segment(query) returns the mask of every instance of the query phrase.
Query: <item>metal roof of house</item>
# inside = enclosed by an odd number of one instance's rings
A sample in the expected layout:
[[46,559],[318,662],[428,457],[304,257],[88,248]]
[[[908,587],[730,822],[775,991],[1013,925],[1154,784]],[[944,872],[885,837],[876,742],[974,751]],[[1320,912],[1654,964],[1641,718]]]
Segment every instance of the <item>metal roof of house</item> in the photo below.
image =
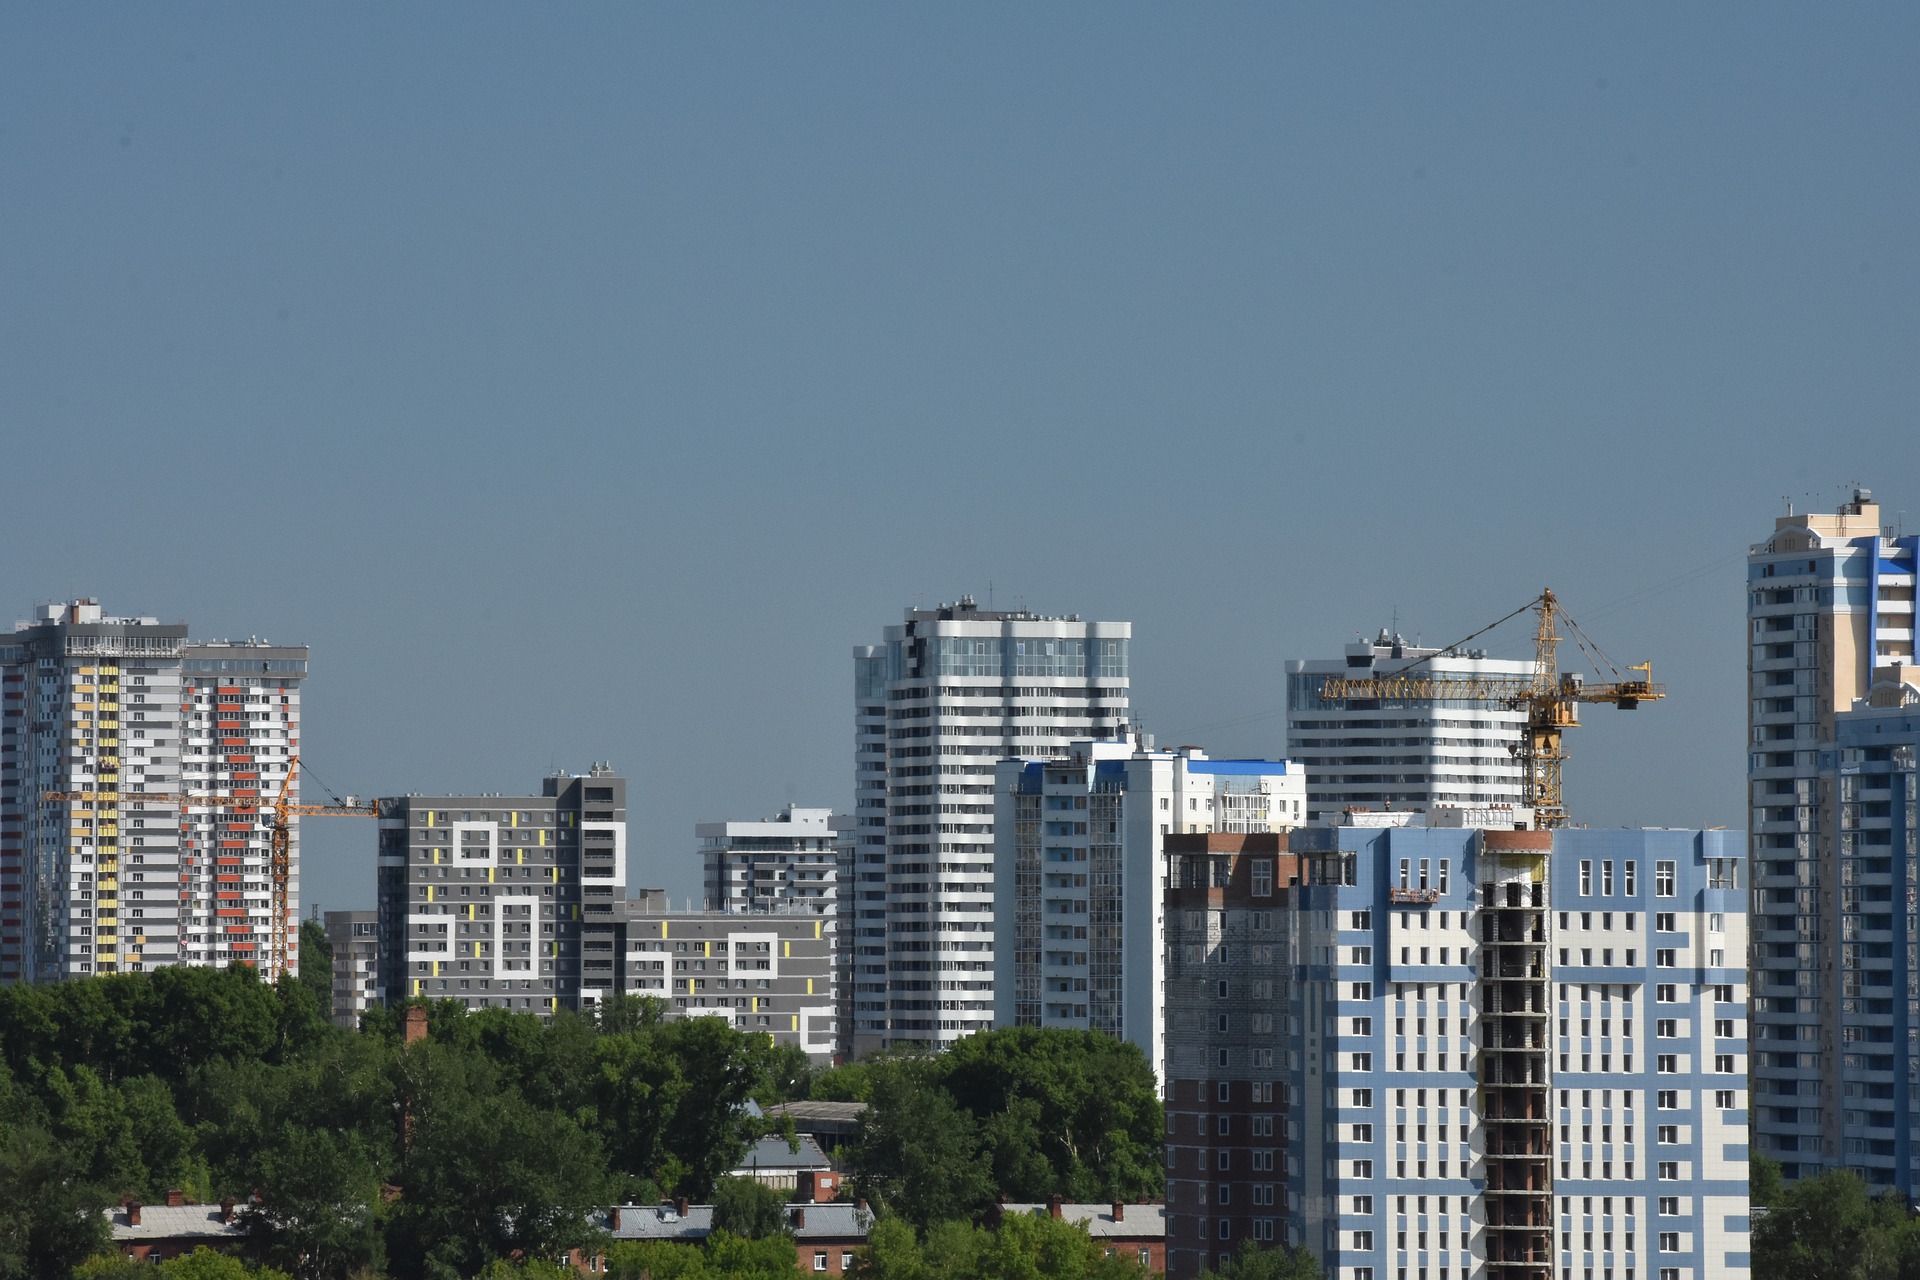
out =
[[755,1142],[743,1156],[733,1174],[749,1176],[759,1173],[832,1169],[832,1165],[816,1141],[810,1135],[798,1134],[799,1151],[795,1151],[785,1138],[777,1136],[764,1137]]
[[139,1225],[131,1225],[126,1207],[115,1206],[106,1211],[110,1220],[113,1240],[117,1243],[132,1243],[165,1239],[200,1238],[211,1240],[238,1239],[243,1233],[236,1210],[234,1221],[220,1221],[221,1206],[217,1204],[168,1205],[141,1205]]
[[[714,1210],[711,1205],[689,1205],[683,1215],[672,1205],[622,1205],[608,1214],[608,1232],[613,1239],[697,1242],[711,1234]],[[788,1229],[797,1240],[864,1239],[873,1222],[872,1211],[849,1203],[810,1203],[787,1206]]]
[[[1094,1238],[1141,1239],[1166,1236],[1166,1212],[1164,1202],[1122,1204],[1123,1217],[1115,1218],[1113,1204],[1061,1204],[1061,1219],[1081,1226]],[[1051,1207],[1046,1203],[1008,1203],[1000,1206],[1003,1215],[1026,1213],[1048,1217]]]

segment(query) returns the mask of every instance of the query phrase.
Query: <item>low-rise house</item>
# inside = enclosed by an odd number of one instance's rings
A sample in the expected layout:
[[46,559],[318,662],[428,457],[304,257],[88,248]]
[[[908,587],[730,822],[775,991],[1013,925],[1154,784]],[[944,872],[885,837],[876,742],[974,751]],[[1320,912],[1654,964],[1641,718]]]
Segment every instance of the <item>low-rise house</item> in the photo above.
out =
[[180,1192],[168,1192],[166,1204],[146,1205],[131,1199],[105,1211],[110,1221],[113,1252],[129,1261],[157,1263],[188,1254],[203,1246],[227,1251],[237,1247],[244,1237],[235,1201],[229,1200],[216,1205],[189,1203]]
[[733,1176],[750,1178],[773,1189],[791,1193],[797,1189],[800,1174],[831,1171],[832,1164],[818,1143],[809,1135],[801,1134],[796,1137],[797,1147],[778,1135],[760,1138],[750,1146],[737,1167],[731,1171]]
[[[800,1272],[826,1276],[844,1276],[853,1269],[857,1250],[866,1243],[874,1215],[863,1203],[799,1203],[788,1207],[788,1229],[794,1241],[796,1266]],[[612,1241],[653,1241],[694,1245],[702,1244],[713,1230],[713,1206],[691,1205],[684,1200],[658,1205],[626,1205],[609,1211],[604,1227]],[[575,1258],[575,1263],[585,1274],[593,1275],[604,1271],[604,1257]]]
[[1166,1263],[1166,1216],[1164,1203],[1072,1204],[1055,1197],[1046,1203],[1003,1203],[998,1206],[997,1221],[1018,1214],[1043,1215],[1078,1224],[1107,1254],[1131,1258],[1157,1275],[1165,1272]]

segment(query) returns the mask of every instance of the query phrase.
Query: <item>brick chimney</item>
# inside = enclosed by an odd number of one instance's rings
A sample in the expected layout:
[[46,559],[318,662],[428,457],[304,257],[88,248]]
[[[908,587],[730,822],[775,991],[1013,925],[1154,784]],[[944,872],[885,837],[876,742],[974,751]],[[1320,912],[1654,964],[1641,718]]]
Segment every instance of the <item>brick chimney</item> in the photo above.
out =
[[804,1206],[794,1208],[792,1219],[792,1225],[797,1229],[804,1229],[806,1221],[806,1210]]
[[405,1011],[403,1018],[403,1043],[410,1044],[426,1039],[428,1034],[428,1017],[426,1007],[419,1005],[411,1005]]
[[1112,1206],[1112,1214],[1113,1220],[1117,1223],[1124,1221],[1126,1205],[1122,1202],[1114,1202]]
[[141,1225],[141,1218],[142,1206],[138,1201],[129,1199],[125,1205],[129,1226],[136,1227]]
[[181,1207],[186,1203],[184,1194],[180,1189],[168,1188],[165,1197],[165,1202],[168,1207]]
[[689,1203],[688,1198],[684,1196],[680,1196],[675,1199],[674,1204],[675,1211],[677,1215],[683,1218],[687,1216],[689,1208]]
[[1048,1208],[1050,1216],[1055,1219],[1062,1219],[1063,1198],[1057,1194],[1049,1197]]
[[233,1198],[229,1197],[223,1199],[220,1203],[219,1221],[223,1223],[229,1223],[233,1220],[234,1214],[235,1202]]
[[608,1224],[608,1229],[612,1231],[618,1231],[621,1226],[621,1208],[615,1207],[609,1211]]

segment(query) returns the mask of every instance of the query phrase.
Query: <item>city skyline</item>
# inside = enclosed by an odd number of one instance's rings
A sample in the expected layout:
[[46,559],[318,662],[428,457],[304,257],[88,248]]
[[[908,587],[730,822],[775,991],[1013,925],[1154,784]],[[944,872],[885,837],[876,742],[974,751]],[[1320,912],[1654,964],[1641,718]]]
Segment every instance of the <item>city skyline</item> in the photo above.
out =
[[[514,790],[546,770],[608,759],[634,781],[635,881],[698,897],[697,822],[850,802],[845,653],[909,607],[961,597],[1135,624],[1133,714],[1163,742],[1241,758],[1285,753],[1283,667],[1385,627],[1446,644],[1551,586],[1618,661],[1652,661],[1671,698],[1632,716],[1595,716],[1572,746],[1567,802],[1579,821],[1740,826],[1746,546],[1785,503],[1831,511],[1858,482],[1880,495],[1889,524],[1920,523],[1910,352],[1920,331],[1919,176],[1897,162],[1920,119],[1913,9],[1374,15],[1223,7],[1207,15],[1067,7],[956,13],[629,11],[564,16],[120,11],[110,22],[44,6],[0,14],[0,166],[33,180],[1,184],[0,421],[7,422],[10,548],[0,583],[18,618],[60,597],[311,647],[303,759],[338,792]],[[303,903],[369,908],[374,850],[356,823],[312,824],[304,832]]]

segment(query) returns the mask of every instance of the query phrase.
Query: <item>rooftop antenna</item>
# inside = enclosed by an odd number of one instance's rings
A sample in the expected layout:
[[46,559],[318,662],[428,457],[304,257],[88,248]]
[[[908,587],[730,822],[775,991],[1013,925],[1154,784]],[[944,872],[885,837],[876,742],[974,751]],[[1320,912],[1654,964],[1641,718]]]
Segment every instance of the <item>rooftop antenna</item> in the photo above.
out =
[[994,583],[990,579],[989,586],[989,612],[993,611],[994,591]]

